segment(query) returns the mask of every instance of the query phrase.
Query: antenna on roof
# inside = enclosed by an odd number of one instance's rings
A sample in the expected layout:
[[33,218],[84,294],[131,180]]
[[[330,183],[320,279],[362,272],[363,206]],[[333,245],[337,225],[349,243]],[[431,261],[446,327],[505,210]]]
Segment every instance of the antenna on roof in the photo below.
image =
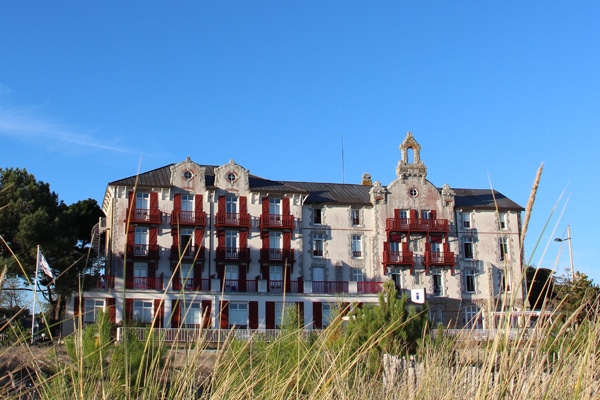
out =
[[342,166],[342,184],[346,183],[344,181],[344,143],[343,138],[344,140],[344,135],[341,136],[342,140],[342,144],[341,142],[342,148],[341,146]]

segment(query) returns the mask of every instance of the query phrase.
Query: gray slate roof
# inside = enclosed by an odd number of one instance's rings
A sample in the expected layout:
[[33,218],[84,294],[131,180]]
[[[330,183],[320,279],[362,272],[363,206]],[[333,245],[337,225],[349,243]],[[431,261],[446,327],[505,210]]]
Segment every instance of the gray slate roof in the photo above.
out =
[[[372,186],[353,184],[282,181],[275,181],[249,174],[250,190],[271,193],[304,194],[308,195],[305,204],[328,204],[371,205],[369,192]],[[458,208],[479,208],[524,211],[523,207],[519,205],[499,192],[488,189],[453,189],[456,195],[454,204]],[[133,176],[111,182],[108,186],[132,186],[136,185],[141,188],[171,187],[170,177],[172,164],[165,166]],[[205,179],[207,188],[214,187],[214,170],[217,166],[202,165],[205,169]]]

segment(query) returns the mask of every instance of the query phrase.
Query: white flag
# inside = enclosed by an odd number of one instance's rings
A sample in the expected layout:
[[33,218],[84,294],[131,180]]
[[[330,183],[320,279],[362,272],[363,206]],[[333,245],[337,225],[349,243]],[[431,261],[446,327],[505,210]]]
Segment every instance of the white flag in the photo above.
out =
[[411,300],[413,303],[420,304],[424,304],[425,302],[425,288],[421,288],[419,289],[412,289],[411,292]]
[[49,277],[54,281],[55,279],[54,275],[48,263],[40,250],[39,252],[38,266],[42,271],[43,273]]

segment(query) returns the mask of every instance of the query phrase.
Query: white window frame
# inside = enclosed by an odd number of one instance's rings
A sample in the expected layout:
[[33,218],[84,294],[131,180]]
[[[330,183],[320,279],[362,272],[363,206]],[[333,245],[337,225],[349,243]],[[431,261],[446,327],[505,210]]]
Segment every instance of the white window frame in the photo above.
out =
[[362,248],[363,248],[362,243],[363,240],[362,235],[358,234],[352,234],[351,239],[351,245],[352,257],[355,258],[363,258],[364,256]]
[[105,299],[98,299],[84,298],[84,323],[92,323],[96,322],[98,312],[100,311],[104,312],[105,303]]
[[[467,237],[463,238],[463,255],[464,259],[466,259],[470,260],[474,258],[474,242],[472,238],[470,237]],[[468,253],[467,248],[470,247],[470,257],[468,257]]]
[[499,257],[500,261],[509,261],[510,259],[509,249],[508,238],[506,237],[500,237],[498,241],[499,247]]
[[332,303],[324,302],[322,304],[322,328],[325,328],[332,323],[332,312],[336,304]]
[[431,219],[431,211],[429,210],[421,210],[420,218],[423,219]]
[[136,205],[136,209],[143,209],[148,210],[150,207],[150,195],[149,193],[141,192],[137,192],[136,195],[135,203]]
[[480,312],[480,308],[475,305],[467,305],[462,308],[462,313],[464,326],[468,329],[473,328],[478,329],[482,329],[482,324]]
[[325,235],[323,234],[313,234],[312,241],[312,253],[313,257],[319,258],[323,258],[324,257],[324,253]]
[[475,271],[471,269],[467,269],[464,271],[465,277],[465,292],[468,293],[476,293],[477,286],[476,281],[476,271]]
[[356,208],[352,208],[350,213],[351,223],[352,226],[360,226],[361,224],[360,212],[361,210]]
[[295,304],[292,302],[283,302],[279,301],[275,303],[275,329],[282,329],[283,322],[285,322],[285,316],[290,310],[294,310]]
[[365,274],[363,269],[359,268],[351,268],[350,271],[350,280],[354,282],[364,282],[365,280]]
[[199,301],[191,301],[193,302],[182,303],[180,308],[181,312],[181,325],[187,327],[198,327],[202,326],[203,322],[203,314],[202,303]]
[[282,214],[281,198],[269,198],[269,214],[272,215],[277,215],[281,216]]
[[470,229],[472,228],[471,213],[469,212],[461,212],[462,226],[465,229]]
[[133,317],[134,321],[142,323],[152,323],[154,310],[153,303],[151,300],[133,300]]
[[248,325],[248,315],[249,307],[247,302],[229,302],[228,309],[228,319],[229,329],[234,327],[240,329],[247,329]]
[[434,269],[431,273],[432,281],[432,295],[440,297],[445,295],[445,293],[443,283],[443,276],[442,271],[438,269]]

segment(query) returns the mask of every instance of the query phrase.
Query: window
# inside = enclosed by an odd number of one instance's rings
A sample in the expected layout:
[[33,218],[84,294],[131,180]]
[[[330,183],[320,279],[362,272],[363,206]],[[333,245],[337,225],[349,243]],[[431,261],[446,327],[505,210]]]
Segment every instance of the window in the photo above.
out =
[[182,222],[193,222],[194,220],[193,216],[194,206],[194,195],[181,195],[181,217],[180,217]]
[[[270,231],[269,234],[269,248],[271,249],[275,249],[279,250],[282,249],[282,232],[276,231]],[[280,251],[278,251],[280,258],[281,256]]]
[[234,230],[225,230],[225,236],[226,258],[233,259],[238,259],[238,238],[239,232]]
[[153,306],[152,301],[135,300],[133,306],[133,320],[137,322],[144,323],[151,323],[153,318]]
[[188,327],[197,327],[202,325],[202,307],[201,302],[191,302],[186,304],[182,304],[181,309],[181,318],[182,324]]
[[293,303],[275,302],[275,328],[280,329],[285,321],[286,315],[294,311],[295,304]]
[[499,238],[499,245],[500,259],[501,261],[508,260],[508,239],[505,237],[501,237],[503,238]]
[[358,258],[363,256],[362,251],[362,236],[357,234],[353,234],[351,239],[352,257]]
[[433,291],[433,295],[436,296],[442,296],[444,295],[441,271],[437,270],[433,270],[435,271],[432,271]]
[[147,256],[149,248],[148,246],[149,240],[149,229],[146,227],[135,227],[134,250],[134,255],[139,256]]
[[463,225],[463,228],[471,228],[471,214],[468,212],[462,212],[461,215]]
[[499,213],[499,222],[500,228],[501,230],[506,229],[507,225],[507,214],[505,213]]
[[324,328],[328,326],[332,321],[332,313],[334,306],[332,303],[322,303],[322,327]]
[[248,322],[248,304],[244,302],[229,302],[229,316],[228,320],[230,328],[233,327],[240,329],[246,329]]
[[237,265],[225,265],[225,286],[224,290],[227,291],[234,292],[238,290],[239,278],[239,270]]
[[351,223],[353,226],[357,226],[360,225],[360,210],[358,209],[351,209]]
[[325,273],[324,268],[320,267],[313,267],[312,270],[312,277],[313,281],[317,281],[320,282],[325,281]]
[[135,289],[144,289],[148,288],[148,267],[146,263],[134,262],[133,269],[133,280],[134,278],[133,287]]
[[473,242],[472,238],[464,238],[463,244],[463,248],[464,252],[463,254],[465,259],[473,259]]
[[96,321],[98,313],[104,311],[104,300],[92,299],[87,298],[85,301],[84,318],[84,322],[89,323],[97,322]]
[[237,214],[238,210],[237,205],[237,198],[235,197],[226,197],[225,206],[226,218],[228,223],[237,223]]
[[475,280],[476,276],[475,271],[471,270],[465,270],[465,291],[468,293],[474,293],[476,290]]
[[363,269],[355,268],[351,268],[350,273],[351,273],[350,280],[352,281],[359,282],[363,282],[364,280],[364,273]]
[[429,317],[432,324],[435,327],[440,324],[443,324],[443,311],[441,307],[431,307],[429,310]]
[[474,305],[471,305],[463,307],[463,321],[465,328],[482,329],[481,319],[479,313],[479,308]]
[[322,209],[320,208],[314,208],[313,211],[313,224],[318,225],[322,224]]
[[194,273],[192,264],[188,263],[182,263],[180,266],[180,276],[181,286],[186,289],[188,289],[192,286],[193,286],[192,282],[193,282]]
[[431,217],[431,212],[428,210],[421,210],[421,219],[430,219]]
[[148,210],[150,208],[149,203],[149,193],[136,193],[136,209],[144,210]]
[[269,266],[269,292],[279,292],[277,293],[283,292],[283,266]]
[[395,282],[396,289],[399,290],[402,288],[402,272],[400,268],[390,268],[389,271],[390,278]]
[[315,234],[313,237],[313,256],[316,257],[323,257],[324,253],[324,235],[322,234]]
[[270,198],[269,201],[269,214],[272,215],[281,215],[281,199],[277,198]]
[[402,209],[401,211],[400,209],[399,215],[401,219],[407,219],[409,218],[409,214],[408,210],[404,209]]
[[193,242],[194,230],[189,228],[180,229],[180,252],[182,256],[193,256]]

